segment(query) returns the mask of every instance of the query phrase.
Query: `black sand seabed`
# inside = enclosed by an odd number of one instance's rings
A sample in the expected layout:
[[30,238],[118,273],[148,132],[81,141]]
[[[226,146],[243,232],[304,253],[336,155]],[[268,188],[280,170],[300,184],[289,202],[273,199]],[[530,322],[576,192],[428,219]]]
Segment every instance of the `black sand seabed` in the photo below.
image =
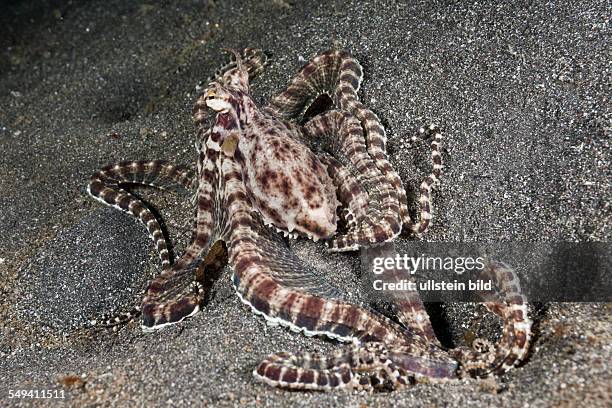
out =
[[[316,4],[278,0],[265,2],[181,1],[172,2],[76,1],[4,2],[0,16],[0,348],[0,406],[36,405],[109,406],[605,406],[611,404],[611,316],[609,304],[546,304],[535,309],[535,340],[530,358],[522,367],[491,381],[468,380],[446,384],[421,384],[403,391],[374,394],[285,392],[254,382],[250,372],[265,355],[282,350],[329,350],[338,346],[330,341],[308,338],[277,327],[269,327],[242,305],[230,286],[227,269],[215,285],[201,313],[184,323],[146,336],[134,322],[117,331],[86,329],[89,319],[136,304],[147,281],[158,269],[158,261],[144,229],[128,216],[103,207],[86,196],[84,188],[91,172],[105,164],[126,159],[162,158],[189,164],[195,159],[190,111],[196,95],[195,87],[227,59],[220,48],[260,47],[271,56],[268,70],[255,84],[253,93],[263,101],[282,88],[303,62],[316,53],[334,46],[352,51],[365,67],[361,99],[381,117],[388,129],[390,157],[414,199],[419,180],[428,172],[427,148],[412,148],[406,143],[417,127],[432,122],[442,125],[446,135],[444,180],[434,195],[436,220],[425,239],[435,241],[607,241],[610,237],[610,135],[611,123],[610,8],[606,1],[511,2],[368,2]],[[331,281],[359,296],[357,255],[326,255],[318,244],[297,243],[298,254],[328,274]],[[165,218],[179,253],[189,236],[191,210],[186,196],[143,192]],[[461,344],[470,323],[487,315],[480,309],[458,304],[438,309],[435,330],[447,333],[446,345]],[[65,389],[66,400],[8,399],[10,389]],[[495,319],[484,319],[484,333],[495,331]]]

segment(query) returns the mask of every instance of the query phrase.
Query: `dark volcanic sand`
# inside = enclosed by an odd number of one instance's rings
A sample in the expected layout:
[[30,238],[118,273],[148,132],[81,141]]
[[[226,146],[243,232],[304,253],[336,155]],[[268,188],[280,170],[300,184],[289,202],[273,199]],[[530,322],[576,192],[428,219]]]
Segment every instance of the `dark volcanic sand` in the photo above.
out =
[[[254,85],[254,94],[263,101],[282,88],[307,58],[332,46],[348,49],[363,63],[365,74],[361,99],[380,116],[388,129],[390,157],[413,199],[420,180],[429,170],[427,148],[411,148],[406,142],[419,126],[433,122],[445,128],[445,176],[434,195],[435,223],[424,239],[435,241],[607,241],[610,237],[610,135],[611,123],[610,6],[604,1],[480,2],[471,6],[462,2],[357,2],[353,3],[180,1],[155,2],[97,1],[50,1],[4,2],[0,15],[0,305],[0,405],[145,406],[223,405],[228,406],[490,406],[606,406],[611,401],[611,312],[608,304],[546,304],[535,310],[535,340],[530,358],[522,367],[491,381],[468,380],[447,384],[422,384],[403,391],[377,394],[285,392],[254,382],[250,372],[265,355],[283,350],[330,350],[338,345],[328,340],[307,338],[266,324],[242,305],[230,286],[227,269],[216,283],[201,313],[182,324],[145,336],[135,321],[117,331],[87,329],[87,321],[137,304],[146,282],[160,267],[144,228],[128,216],[103,207],[85,195],[89,174],[103,165],[125,159],[161,158],[191,164],[195,157],[190,113],[198,85],[227,60],[220,48],[262,47],[271,57],[267,71]],[[357,254],[326,255],[318,244],[298,243],[296,249],[304,259],[330,274],[330,280],[359,296],[361,289],[354,276],[359,267]],[[189,237],[191,210],[186,196],[142,191],[164,217],[178,253]],[[462,344],[464,332],[486,313],[465,304],[435,308],[436,331],[447,333],[446,345]],[[34,389],[66,390],[66,400],[8,400],[9,390]],[[485,333],[496,326],[494,319],[485,319]],[[81,378],[68,385],[68,374]]]

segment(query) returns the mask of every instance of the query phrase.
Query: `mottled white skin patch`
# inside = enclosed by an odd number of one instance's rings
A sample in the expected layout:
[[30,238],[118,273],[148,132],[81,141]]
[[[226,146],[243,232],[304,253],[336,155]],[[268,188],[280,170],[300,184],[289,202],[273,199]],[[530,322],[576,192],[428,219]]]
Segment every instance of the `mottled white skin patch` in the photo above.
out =
[[[263,216],[265,222],[289,233],[297,232],[314,240],[329,238],[335,234],[337,222],[336,209],[339,205],[336,196],[335,187],[325,167],[311,150],[294,136],[297,128],[288,126],[283,122],[260,110],[250,96],[238,87],[230,86],[216,86],[206,104],[218,113],[212,136],[213,140],[223,146],[231,146],[231,149],[223,149],[225,154],[235,158],[241,166],[242,175],[254,208]],[[237,139],[237,145],[231,139]]]

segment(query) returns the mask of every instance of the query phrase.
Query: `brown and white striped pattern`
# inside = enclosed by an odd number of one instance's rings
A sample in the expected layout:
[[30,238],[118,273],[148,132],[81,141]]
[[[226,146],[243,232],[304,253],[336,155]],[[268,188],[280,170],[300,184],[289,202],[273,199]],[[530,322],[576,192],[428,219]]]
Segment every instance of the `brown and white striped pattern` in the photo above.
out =
[[143,318],[142,327],[146,330],[157,330],[169,324],[174,324],[198,312],[201,301],[204,295],[201,285],[196,279],[196,274],[200,268],[205,256],[219,234],[218,227],[220,220],[217,210],[216,187],[218,183],[218,170],[215,163],[219,152],[209,149],[200,152],[201,158],[199,165],[199,182],[196,197],[196,212],[194,224],[194,232],[190,243],[181,257],[169,268],[163,270],[161,274],[150,282],[143,300],[142,308]]
[[254,372],[255,377],[270,385],[284,388],[310,390],[350,389],[365,390],[393,388],[397,389],[416,382],[442,382],[467,376],[484,377],[494,373],[499,375],[514,367],[525,358],[530,343],[531,322],[527,314],[527,306],[522,297],[515,273],[501,263],[491,262],[481,278],[490,279],[499,286],[494,302],[490,301],[484,303],[489,310],[502,318],[503,326],[502,338],[495,344],[489,344],[487,349],[459,347],[447,353],[440,349],[437,342],[428,341],[429,336],[419,332],[419,341],[414,342],[414,337],[407,336],[395,343],[375,342],[360,342],[333,352],[330,357],[315,353],[305,353],[293,354],[284,352],[272,355],[263,360]]
[[352,169],[360,186],[367,194],[367,209],[356,225],[343,235],[334,237],[330,243],[330,249],[334,251],[355,250],[362,246],[370,246],[374,244],[390,241],[398,235],[401,230],[401,221],[397,216],[399,209],[398,203],[394,196],[395,190],[378,168],[367,150],[362,125],[354,116],[342,111],[332,110],[315,117],[304,125],[304,133],[308,138],[320,140],[332,156]]
[[149,233],[154,242],[164,268],[170,265],[170,258],[165,239],[160,224],[151,211],[137,198],[122,187],[128,184],[137,184],[169,189],[179,187],[192,190],[194,182],[194,173],[184,166],[177,166],[163,160],[154,160],[152,161],[128,161],[106,166],[93,174],[87,188],[88,192],[92,197],[106,205],[112,206],[122,211],[127,212],[137,218],[146,226]]
[[318,157],[325,166],[336,188],[338,199],[344,207],[341,210],[341,217],[349,227],[355,228],[365,215],[369,208],[369,195],[358,182],[357,177],[353,175],[350,171],[331,155],[322,152]]
[[302,353],[298,354],[280,353],[268,357],[262,361],[254,372],[255,377],[270,385],[289,389],[326,391],[334,389],[361,390],[369,391],[392,388],[397,389],[419,381],[440,382],[456,379],[458,362],[441,352],[437,353],[421,345],[407,344],[389,345],[377,342],[370,342],[363,344],[353,345],[334,351],[329,357],[314,353]]
[[[198,131],[198,164],[195,226],[192,240],[182,257],[172,264],[158,222],[144,204],[123,187],[129,183],[138,183],[166,188],[179,186],[194,189],[194,177],[187,169],[164,162],[128,162],[106,167],[93,175],[88,189],[93,198],[135,215],[146,225],[156,244],[163,266],[161,274],[151,281],[143,301],[143,329],[152,330],[176,323],[197,312],[203,297],[201,285],[193,280],[220,266],[225,258],[224,246],[214,243],[224,241],[233,275],[232,281],[241,300],[269,321],[309,335],[324,335],[350,344],[326,356],[309,353],[278,353],[264,359],[254,371],[254,376],[270,385],[285,388],[310,390],[399,388],[420,381],[447,381],[464,375],[485,376],[492,372],[502,373],[524,359],[529,344],[531,323],[515,274],[503,264],[491,262],[484,275],[497,283],[497,291],[487,295],[484,303],[487,308],[501,317],[504,325],[502,339],[484,350],[460,348],[447,352],[440,347],[421,301],[415,293],[392,298],[400,323],[396,323],[367,307],[348,302],[342,292],[328,284],[318,273],[302,263],[265,224],[265,197],[254,194],[250,172],[264,156],[270,161],[282,154],[280,146],[292,146],[295,157],[307,157],[312,170],[324,163],[328,175],[316,176],[324,189],[334,186],[349,232],[331,239],[331,248],[337,250],[361,249],[363,262],[381,252],[395,252],[392,241],[403,228],[419,234],[427,229],[431,218],[430,191],[441,172],[440,134],[434,127],[427,130],[433,134],[432,151],[433,171],[420,188],[421,218],[415,225],[408,215],[405,192],[401,181],[387,160],[385,131],[375,114],[363,106],[356,96],[363,73],[360,64],[346,52],[329,51],[314,58],[300,72],[285,91],[273,99],[267,108],[260,110],[250,98],[248,80],[261,71],[266,58],[261,51],[248,49],[220,73],[195,104],[193,115]],[[329,94],[336,108],[314,117],[301,127],[308,106],[321,94]],[[254,140],[273,152],[272,156],[246,152]],[[219,111],[211,128],[209,106]],[[315,142],[318,158],[308,151],[311,142]],[[302,186],[309,183],[301,170]],[[282,231],[284,223],[271,223]],[[387,279],[400,279],[392,273]]]
[[[369,216],[363,223],[346,234],[330,241],[330,249],[336,251],[356,250],[361,246],[390,241],[398,235],[407,214],[406,195],[400,179],[388,162],[386,154],[386,137],[384,129],[375,114],[363,107],[357,96],[362,76],[362,70],[358,61],[345,51],[328,51],[315,57],[301,69],[284,91],[271,100],[266,110],[276,116],[291,120],[300,120],[311,102],[321,95],[326,94],[331,97],[335,106],[343,112],[329,112],[313,119],[304,128],[306,135],[312,138],[320,138],[330,134],[342,139],[329,147],[337,153],[341,152],[347,159],[357,155],[357,173],[362,177],[362,185],[369,195]],[[363,182],[368,179],[370,188]]]
[[441,149],[442,134],[437,126],[431,124],[427,129],[421,128],[418,132],[426,138],[430,136],[433,138],[431,143],[432,173],[424,179],[420,186],[420,195],[419,199],[420,209],[420,214],[419,221],[415,224],[410,225],[409,231],[415,234],[420,235],[427,231],[432,219],[431,192],[432,188],[440,179],[443,166],[442,162]]
[[[319,94],[326,93],[332,96],[337,106],[357,118],[366,130],[367,150],[390,185],[394,186],[399,206],[397,212],[407,231],[420,234],[427,230],[431,219],[430,195],[432,186],[440,177],[442,166],[440,151],[441,133],[433,126],[426,130],[433,135],[432,150],[433,172],[421,183],[420,196],[421,216],[415,225],[409,218],[403,187],[401,181],[388,162],[386,155],[386,138],[384,130],[375,114],[363,107],[356,95],[361,79],[361,67],[346,53],[331,51],[316,57],[303,68],[284,92],[272,100],[268,109],[279,116],[287,118],[299,118]],[[505,307],[507,297],[486,304],[489,310],[502,315],[505,335],[501,342],[490,350],[497,356],[494,360],[475,351],[461,356],[462,369],[457,372],[441,369],[448,366],[439,362],[429,354],[424,359],[431,359],[434,369],[446,373],[438,378],[453,378],[463,373],[482,377],[491,371],[502,372],[524,356],[528,345],[521,334],[512,337],[515,322],[521,329],[520,333],[529,333],[530,325],[526,313],[526,304]],[[351,361],[348,357],[341,363],[335,358],[336,363],[332,368],[322,367],[317,371],[304,362],[314,360],[322,360],[322,356],[310,355],[299,358],[286,354],[271,356],[259,366],[255,374],[269,384],[283,387],[299,389],[329,389],[329,381],[335,381],[337,387],[368,388],[352,375]],[[335,160],[342,149],[332,144],[331,152],[337,155],[333,158],[323,158],[339,190],[339,197],[349,210],[349,226],[369,211],[362,204],[366,197],[373,206],[380,206],[380,195],[374,194],[374,201],[366,192],[367,188],[357,188],[349,170],[343,167],[349,161]],[[407,327],[417,333],[430,344],[429,352],[439,344],[420,300],[415,293],[394,300],[399,317]],[[332,120],[343,116],[332,112],[313,118],[305,127],[306,136],[315,138],[332,134],[339,138],[338,146],[348,132]],[[418,379],[418,374],[403,374],[387,377],[396,386],[408,383],[410,379]],[[394,355],[400,360],[413,360],[415,352],[424,352],[418,346],[406,353],[398,352]],[[356,152],[345,145],[343,154],[349,152],[348,156]],[[506,362],[497,368],[495,361],[502,358]],[[391,193],[384,196],[391,202],[395,199]],[[369,255],[370,250],[364,247],[361,254]],[[368,369],[358,365],[352,367],[360,371]],[[503,274],[501,269],[492,267],[493,272]],[[431,374],[425,374],[426,379],[437,378]],[[355,199],[359,204],[349,205]],[[508,310],[514,311],[516,315],[508,314]],[[390,349],[399,350],[397,344]],[[369,236],[372,231],[362,232]],[[362,179],[359,187],[365,186]],[[388,367],[382,360],[380,365]],[[301,367],[296,361],[303,361]]]
[[531,327],[532,323],[528,315],[528,307],[526,299],[522,293],[517,275],[510,267],[503,263],[490,260],[481,274],[482,280],[491,280],[495,286],[490,294],[483,294],[484,306],[491,312],[499,316],[504,324],[501,338],[497,345],[484,351],[479,351],[459,348],[452,351],[452,355],[461,363],[461,373],[473,376],[483,377],[492,373],[501,374],[516,366],[526,357],[531,339]]

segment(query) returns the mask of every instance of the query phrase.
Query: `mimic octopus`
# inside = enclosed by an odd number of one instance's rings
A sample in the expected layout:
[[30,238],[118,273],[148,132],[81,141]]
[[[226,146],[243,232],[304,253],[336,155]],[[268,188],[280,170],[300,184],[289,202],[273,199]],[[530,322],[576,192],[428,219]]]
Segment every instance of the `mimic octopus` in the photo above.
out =
[[[329,251],[361,251],[362,258],[395,253],[393,241],[401,233],[421,235],[428,227],[431,219],[430,190],[441,174],[440,133],[434,126],[420,132],[431,138],[433,170],[420,186],[420,218],[414,223],[409,214],[406,194],[400,178],[387,160],[385,131],[377,116],[360,102],[357,94],[362,78],[362,67],[348,52],[333,50],[317,55],[301,69],[284,91],[272,98],[268,105],[260,108],[251,96],[249,81],[262,71],[266,58],[261,50],[247,49],[221,69],[198,99],[192,112],[197,131],[197,172],[165,161],[132,161],[106,166],[93,175],[87,189],[95,199],[136,216],[147,227],[161,259],[163,271],[149,283],[141,306],[142,328],[147,332],[177,323],[198,312],[205,293],[201,281],[227,261],[233,273],[232,282],[241,300],[258,315],[307,335],[324,335],[350,344],[328,355],[280,352],[264,359],[253,371],[255,378],[275,387],[314,390],[351,389],[365,390],[392,389],[422,381],[433,382],[467,377],[484,377],[492,373],[501,374],[525,359],[532,331],[527,306],[514,272],[501,263],[491,261],[482,273],[496,284],[494,292],[482,294],[483,305],[503,321],[503,334],[495,344],[484,341],[469,347],[446,350],[437,339],[417,292],[404,292],[393,297],[396,321],[366,306],[349,301],[345,293],[323,280],[319,272],[305,264],[290,251],[284,237],[324,240]],[[144,203],[125,188],[131,184],[195,190],[196,208],[192,240],[179,260],[171,262],[165,238],[157,219]],[[313,106],[320,103],[324,94],[329,107],[313,115]],[[397,271],[390,271],[390,279],[399,279]]]

